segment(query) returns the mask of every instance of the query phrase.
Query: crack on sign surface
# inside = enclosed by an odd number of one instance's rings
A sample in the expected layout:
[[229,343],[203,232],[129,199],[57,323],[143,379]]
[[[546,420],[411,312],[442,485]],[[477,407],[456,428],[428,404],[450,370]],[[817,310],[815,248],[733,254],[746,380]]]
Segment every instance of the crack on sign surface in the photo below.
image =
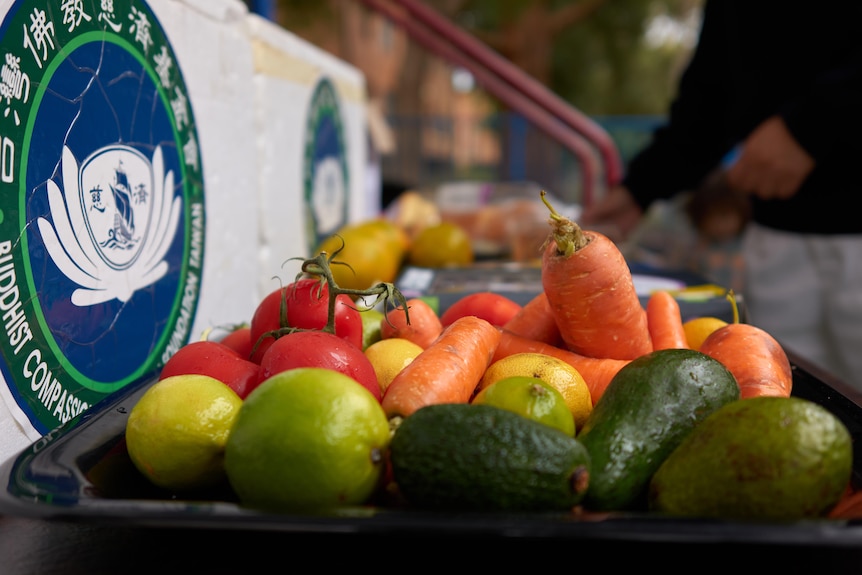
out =
[[[185,221],[181,214],[182,169],[167,104],[143,64],[116,42],[87,42],[73,49],[47,81],[38,115],[34,123],[26,175],[28,189],[22,234],[26,234],[31,275],[41,314],[52,339],[51,343],[82,375],[97,381],[118,381],[129,375],[129,370],[144,363],[163,337],[171,318],[181,272]],[[162,185],[168,198],[177,200],[173,211],[176,233],[166,251],[161,279],[147,285],[127,289],[128,299],[113,297],[99,302],[99,289],[91,290],[94,303],[83,306],[73,303],[72,295],[81,286],[57,270],[63,257],[101,269],[111,265],[122,271],[122,264],[134,269],[134,248],[146,241],[141,221],[155,221],[152,213],[139,212],[139,236],[127,225],[128,235],[99,236],[97,213],[83,209],[93,189],[78,189],[87,176],[82,165],[93,152],[114,146],[117,158],[125,151],[135,150],[152,165],[163,161],[161,173],[168,176],[154,184],[143,177],[131,183],[139,185],[138,192],[151,194]],[[72,234],[55,233],[53,246],[39,228],[40,218],[60,231],[57,196],[65,201],[67,215],[75,208],[88,217],[86,227],[70,217]],[[104,262],[96,261],[94,248],[78,249],[88,241],[100,247]],[[75,182],[70,182],[72,172],[66,162],[70,156],[77,165]],[[109,261],[111,252],[127,256],[128,262]],[[119,211],[119,199],[107,207]],[[50,188],[56,188],[53,203]],[[107,197],[107,188],[99,190]]]

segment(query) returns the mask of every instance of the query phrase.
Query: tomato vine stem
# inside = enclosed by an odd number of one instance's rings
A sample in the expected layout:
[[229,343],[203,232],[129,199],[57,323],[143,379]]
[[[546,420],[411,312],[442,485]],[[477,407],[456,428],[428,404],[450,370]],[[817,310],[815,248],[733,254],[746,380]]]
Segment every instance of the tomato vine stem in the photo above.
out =
[[[360,312],[374,307],[382,301],[385,309],[391,306],[404,308],[407,315],[407,304],[405,296],[390,282],[381,282],[365,289],[342,288],[335,282],[331,270],[331,264],[338,263],[334,259],[341,250],[339,249],[330,256],[324,250],[313,258],[304,260],[301,267],[301,273],[297,275],[297,280],[304,275],[309,275],[323,276],[321,281],[327,284],[329,291],[329,298],[328,302],[329,308],[328,321],[325,330],[334,333],[335,325],[335,306],[337,295],[344,294],[356,298],[375,297],[374,301],[364,309],[357,308]],[[409,315],[406,320],[409,324]],[[391,304],[394,299],[396,304]]]
[[[318,298],[322,296],[323,285],[328,287],[328,312],[326,325],[318,331],[324,331],[335,335],[336,311],[335,307],[339,294],[349,295],[352,301],[363,297],[364,306],[352,308],[360,312],[367,311],[382,302],[385,310],[388,306],[404,308],[407,323],[409,323],[406,298],[392,283],[382,282],[365,289],[341,288],[334,279],[331,269],[331,265],[350,265],[334,259],[344,246],[342,238],[342,246],[331,255],[324,251],[309,259],[298,257],[291,258],[287,261],[302,260],[301,270],[296,276],[293,286],[295,291],[297,281],[311,276],[320,278],[316,294]],[[254,344],[252,350],[252,355],[267,337],[278,338],[293,332],[310,330],[290,326],[288,319],[287,292],[283,289],[279,312],[279,328],[262,334]],[[365,297],[375,297],[374,301],[369,306],[365,301]]]

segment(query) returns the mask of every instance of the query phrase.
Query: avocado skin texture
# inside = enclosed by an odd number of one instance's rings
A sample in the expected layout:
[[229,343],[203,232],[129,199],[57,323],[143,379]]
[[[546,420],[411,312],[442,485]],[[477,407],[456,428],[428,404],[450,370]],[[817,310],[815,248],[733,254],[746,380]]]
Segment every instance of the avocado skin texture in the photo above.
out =
[[853,456],[851,435],[843,423],[824,407],[805,399],[793,397],[752,397],[730,404],[715,412],[693,431],[665,461],[654,475],[649,486],[649,506],[653,510],[664,514],[742,520],[789,521],[823,517],[840,499],[851,477]]
[[589,453],[575,438],[547,425],[495,406],[466,404],[438,404],[423,407],[404,419],[396,429],[390,444],[390,460],[394,480],[400,493],[409,505],[425,509],[468,511],[541,511],[570,510],[581,502],[589,482]]
[[698,424],[719,407],[739,399],[740,393],[736,379],[722,363],[696,350],[684,349],[662,349],[639,357],[624,366],[614,377],[598,401],[577,437],[590,453],[592,468],[590,487],[584,499],[583,506],[591,510],[646,510],[646,492],[650,479],[664,460]]

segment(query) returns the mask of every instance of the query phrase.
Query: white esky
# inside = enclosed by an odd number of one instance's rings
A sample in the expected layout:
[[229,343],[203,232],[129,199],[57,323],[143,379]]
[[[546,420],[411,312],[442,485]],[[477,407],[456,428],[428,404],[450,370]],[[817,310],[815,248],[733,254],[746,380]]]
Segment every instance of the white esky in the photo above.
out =
[[646,40],[648,44],[655,47],[665,45],[678,45],[693,49],[697,41],[702,15],[700,10],[692,10],[686,19],[676,19],[665,14],[661,14],[653,18],[649,24],[645,33]]

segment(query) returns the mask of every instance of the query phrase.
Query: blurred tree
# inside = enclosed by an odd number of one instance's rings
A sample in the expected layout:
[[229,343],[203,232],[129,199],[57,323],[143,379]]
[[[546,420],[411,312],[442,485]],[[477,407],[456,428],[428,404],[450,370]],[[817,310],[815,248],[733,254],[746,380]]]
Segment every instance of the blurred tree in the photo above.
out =
[[674,89],[681,64],[688,56],[691,45],[677,43],[651,44],[646,31],[658,16],[667,21],[688,22],[699,13],[702,0],[489,0],[466,0],[456,16],[459,23],[526,72],[587,113],[599,115],[616,114],[663,114]]
[[476,26],[472,30],[477,37],[544,85],[551,86],[555,46],[558,40],[566,31],[585,24],[608,0],[585,0],[562,2],[550,0],[504,0],[497,2],[486,0],[472,0],[461,10],[476,14]]
[[[664,21],[691,22],[699,13],[703,0],[425,0],[426,4],[457,23],[529,74],[586,113],[597,115],[624,114],[663,114],[672,95],[679,72],[690,52],[691,44],[675,42],[655,43],[647,33],[649,26],[661,17]],[[368,45],[356,7],[360,0],[276,0],[276,21],[289,30],[368,72],[379,59],[365,56],[357,40]],[[431,57],[423,47],[410,43],[403,63],[399,88],[420,86]],[[393,107],[401,114],[416,113],[422,109],[418,90],[395,89]],[[369,86],[373,94],[376,84]]]
[[[663,115],[666,111],[682,68],[694,43],[655,41],[655,23],[686,24],[694,39],[703,0],[426,0],[422,2],[465,29],[584,113],[599,118],[603,116]],[[405,31],[368,7],[367,0],[276,0],[275,21],[291,32],[359,68],[365,73],[371,112],[398,124],[396,163],[401,175],[395,178],[406,184],[422,181],[438,160],[452,163],[451,152],[442,148],[453,145],[454,139],[445,127],[426,123],[446,120],[456,126],[464,96],[453,84],[455,67],[406,36]],[[561,172],[540,133],[536,143],[515,132],[512,142],[522,142],[529,155],[527,177]],[[489,117],[509,110],[480,89],[469,95],[479,102],[473,108]],[[646,136],[643,126],[630,145],[620,142],[620,132],[629,140],[628,124],[612,134],[622,149],[637,148]],[[489,129],[500,131],[502,149],[509,151],[505,129],[520,129],[515,123],[506,128],[488,123]],[[398,0],[375,0],[401,11]],[[444,146],[435,151],[435,142]]]

